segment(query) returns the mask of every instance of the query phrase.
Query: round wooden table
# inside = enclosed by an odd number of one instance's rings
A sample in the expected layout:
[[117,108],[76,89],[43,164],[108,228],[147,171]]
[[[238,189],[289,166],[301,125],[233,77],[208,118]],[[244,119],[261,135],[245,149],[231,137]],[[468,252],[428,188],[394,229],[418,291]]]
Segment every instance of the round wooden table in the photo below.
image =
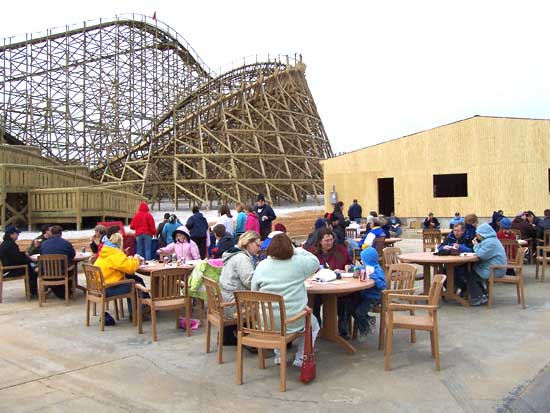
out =
[[346,340],[339,336],[338,331],[338,317],[337,298],[355,292],[371,288],[375,285],[374,281],[370,279],[362,282],[355,278],[342,278],[344,279],[323,283],[317,283],[307,279],[305,283],[310,301],[311,308],[314,295],[320,295],[323,306],[323,321],[320,336],[336,343],[342,347],[349,353],[355,353],[356,349]]
[[147,261],[150,263],[147,265],[140,265],[136,272],[143,275],[150,276],[152,272],[172,268],[180,268],[190,272],[194,269],[195,265],[186,264],[182,265],[170,264],[166,265],[162,263],[155,261]]
[[406,263],[418,264],[423,265],[424,277],[424,294],[428,294],[430,288],[431,278],[431,268],[440,265],[445,265],[447,271],[446,290],[442,295],[447,299],[455,300],[464,306],[469,306],[469,302],[458,295],[454,291],[454,268],[461,265],[476,262],[480,259],[474,254],[454,256],[449,255],[445,256],[434,255],[432,252],[421,252],[419,253],[410,253],[400,254],[399,258],[401,262]]

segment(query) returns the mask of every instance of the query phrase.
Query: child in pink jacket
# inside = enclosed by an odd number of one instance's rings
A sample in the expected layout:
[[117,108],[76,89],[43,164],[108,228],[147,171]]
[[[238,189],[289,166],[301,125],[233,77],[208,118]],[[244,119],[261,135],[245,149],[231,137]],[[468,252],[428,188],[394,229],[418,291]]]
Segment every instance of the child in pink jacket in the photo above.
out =
[[174,242],[169,244],[165,247],[158,250],[157,249],[157,253],[170,254],[176,253],[177,260],[183,258],[187,260],[196,260],[200,259],[200,255],[198,247],[196,243],[190,239],[188,228],[184,226],[180,226],[173,232],[173,236]]
[[258,233],[259,234],[260,233],[260,229],[259,220],[257,215],[253,210],[252,206],[248,206],[245,208],[247,215],[245,226],[245,231],[254,231]]

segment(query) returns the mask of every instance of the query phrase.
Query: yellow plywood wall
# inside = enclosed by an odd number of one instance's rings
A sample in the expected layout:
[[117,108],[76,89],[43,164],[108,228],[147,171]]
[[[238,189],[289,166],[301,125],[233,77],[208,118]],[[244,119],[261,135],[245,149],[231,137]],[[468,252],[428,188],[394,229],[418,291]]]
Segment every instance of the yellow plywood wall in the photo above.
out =
[[[396,215],[404,217],[422,217],[432,210],[436,216],[449,217],[459,210],[463,215],[472,212],[484,217],[491,216],[494,209],[503,209],[506,215],[511,216],[520,210],[529,209],[541,216],[544,209],[550,208],[548,173],[550,166],[550,120],[478,117],[468,119],[363,149],[323,161],[325,194],[325,209],[331,210],[328,197],[334,185],[339,199],[345,203],[345,210],[355,197],[363,207],[364,215],[370,210],[378,210],[378,178],[394,178],[394,198]],[[468,196],[453,198],[433,198],[433,174],[468,173]]]

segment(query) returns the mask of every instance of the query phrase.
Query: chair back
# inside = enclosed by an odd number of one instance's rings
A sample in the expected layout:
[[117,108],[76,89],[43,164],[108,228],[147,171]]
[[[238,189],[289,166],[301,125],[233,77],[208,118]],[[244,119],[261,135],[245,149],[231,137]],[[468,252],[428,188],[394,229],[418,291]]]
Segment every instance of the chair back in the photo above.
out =
[[399,263],[397,264],[391,264],[388,271],[386,273],[386,288],[393,290],[399,290],[412,289],[414,288],[415,278],[417,270],[415,266],[411,264]]
[[352,239],[357,237],[357,230],[353,228],[346,228],[346,238],[350,238]]
[[[150,277],[151,297],[152,301],[161,301],[175,299],[179,299],[184,297],[188,297],[188,278],[189,272],[185,269],[175,267],[177,268],[168,268],[155,271],[152,272]],[[182,294],[182,287],[184,288],[184,292]]]
[[549,247],[550,245],[550,230],[544,230],[543,237],[543,241],[544,245],[542,246]]
[[[244,334],[252,334],[256,336],[265,336],[266,338],[285,335],[285,319],[286,317],[284,299],[281,295],[270,293],[253,291],[235,291],[234,295],[237,308],[237,325],[238,331]],[[276,312],[280,314],[276,318]],[[279,322],[276,321],[279,317]]]
[[373,248],[375,248],[380,258],[383,258],[383,250],[385,247],[385,241],[386,237],[384,236],[380,236],[382,237],[376,237],[373,241],[373,245],[372,243]]
[[526,247],[518,247],[517,249],[516,247],[516,252],[515,256],[511,258],[507,255],[508,259],[508,264],[523,267],[524,259],[527,249]]
[[68,276],[68,260],[66,255],[60,254],[46,254],[38,256],[37,262],[38,272],[40,277],[45,280],[58,280],[64,278]]
[[516,240],[521,239],[521,231],[518,229],[513,228],[508,230],[516,236]]
[[209,314],[217,314],[223,318],[223,311],[221,306],[222,300],[220,288],[218,283],[211,279],[203,276],[202,279],[206,290],[207,300],[208,305],[207,310]]
[[517,240],[505,239],[501,239],[500,241],[506,253],[507,261],[510,265],[511,264],[515,261],[518,249],[518,244]]
[[101,296],[105,288],[105,283],[101,268],[97,266],[91,264],[83,263],[82,265],[86,278],[86,290],[88,294],[92,295]]
[[442,239],[441,231],[438,229],[425,229],[422,234],[423,238],[423,248],[424,250],[428,248],[434,250],[436,244],[440,244]]
[[446,275],[442,274],[436,274],[433,278],[429,291],[428,296],[428,304],[438,306],[440,301],[442,288],[444,283],[446,279]]
[[383,250],[383,254],[385,267],[386,271],[388,271],[391,265],[394,264],[398,264],[401,262],[400,261],[398,257],[400,253],[401,255],[401,249],[397,247],[385,247]]

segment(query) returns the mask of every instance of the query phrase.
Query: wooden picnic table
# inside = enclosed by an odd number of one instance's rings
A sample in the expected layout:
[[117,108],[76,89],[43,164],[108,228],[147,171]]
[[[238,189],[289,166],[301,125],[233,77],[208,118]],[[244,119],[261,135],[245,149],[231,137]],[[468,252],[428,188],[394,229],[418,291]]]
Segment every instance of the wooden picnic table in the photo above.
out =
[[306,280],[305,284],[309,298],[309,306],[313,308],[313,297],[320,294],[323,306],[323,321],[319,336],[336,343],[342,347],[349,353],[355,353],[356,349],[346,340],[339,336],[338,331],[338,317],[337,298],[354,292],[372,288],[375,284],[373,280],[369,279],[362,281],[356,278],[342,278],[344,279],[321,283],[315,282],[310,279]]
[[447,271],[446,290],[442,295],[447,299],[454,300],[466,307],[469,306],[469,302],[455,293],[454,288],[454,267],[479,261],[479,257],[472,253],[465,255],[463,254],[456,256],[449,255],[445,256],[435,255],[431,252],[421,252],[419,253],[410,253],[400,254],[399,258],[401,262],[422,265],[424,274],[424,294],[428,294],[431,281],[431,268],[441,265],[445,265]]

